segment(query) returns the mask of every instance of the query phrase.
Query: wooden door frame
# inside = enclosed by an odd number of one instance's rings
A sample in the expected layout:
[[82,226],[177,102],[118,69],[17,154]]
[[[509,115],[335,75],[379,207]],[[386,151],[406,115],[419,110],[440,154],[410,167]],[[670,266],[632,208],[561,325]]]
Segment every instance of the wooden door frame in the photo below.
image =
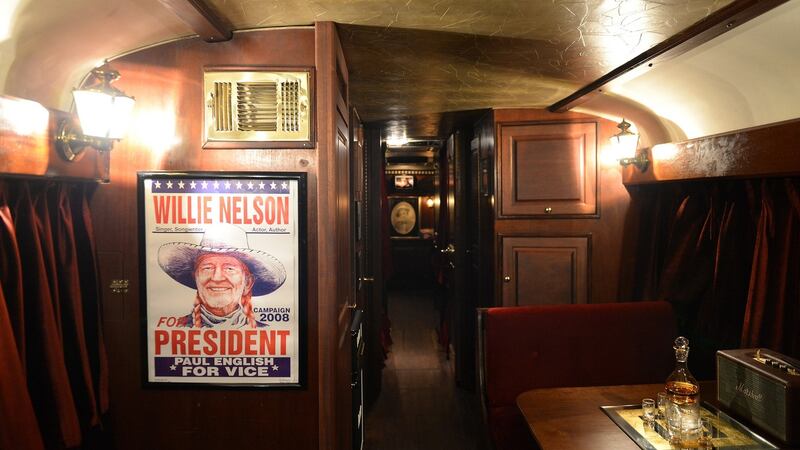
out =
[[[351,318],[349,301],[352,291],[350,284],[350,197],[349,158],[341,162],[341,141],[344,140],[344,151],[349,154],[349,100],[347,91],[348,79],[347,68],[335,24],[331,22],[317,22],[315,26],[315,62],[317,69],[318,106],[317,115],[319,164],[317,194],[319,216],[318,231],[319,278],[317,283],[318,295],[318,395],[319,449],[347,450],[351,447],[352,431],[350,426],[351,402],[351,361],[349,335]],[[347,176],[341,177],[343,168]],[[345,259],[339,257],[346,253]]]
[[453,156],[454,190],[453,197],[455,201],[454,209],[455,217],[453,230],[448,228],[449,240],[455,248],[453,259],[455,267],[453,271],[452,290],[448,294],[452,303],[454,323],[452,341],[455,345],[455,381],[458,386],[470,390],[474,390],[476,377],[475,368],[475,322],[474,297],[469,296],[465,288],[468,261],[467,254],[467,209],[469,205],[469,185],[470,179],[468,167],[470,153],[471,131],[462,129],[453,133]]
[[384,161],[381,143],[381,127],[365,125],[364,134],[365,166],[366,170],[365,203],[366,210],[364,216],[366,222],[365,245],[365,262],[367,269],[364,275],[373,278],[369,297],[372,301],[366,306],[368,335],[367,346],[367,365],[365,375],[365,404],[369,405],[376,400],[381,390],[382,372],[384,356],[381,338],[382,321],[385,315],[385,282],[383,270],[383,241],[382,230],[383,216],[382,205],[383,167]]

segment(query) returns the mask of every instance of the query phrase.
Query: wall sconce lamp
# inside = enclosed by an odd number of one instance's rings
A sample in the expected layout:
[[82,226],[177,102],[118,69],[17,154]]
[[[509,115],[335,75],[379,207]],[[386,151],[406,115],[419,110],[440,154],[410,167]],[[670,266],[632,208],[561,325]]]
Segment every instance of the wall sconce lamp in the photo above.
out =
[[611,142],[615,149],[616,153],[620,158],[619,163],[623,166],[633,165],[643,172],[648,168],[649,160],[645,152],[637,153],[639,135],[630,131],[631,124],[623,119],[617,126],[621,131],[610,138]]
[[435,203],[433,198],[431,197],[427,197],[426,202],[426,206],[430,208],[432,208],[433,207]]
[[56,132],[56,146],[61,155],[68,161],[75,161],[87,147],[92,147],[102,152],[111,150],[114,142],[122,138],[127,127],[133,107],[135,99],[110,85],[120,77],[118,72],[106,64],[92,70],[91,74],[79,89],[74,89],[72,93],[80,124],[80,128],[75,127],[73,120],[67,119],[61,121]]

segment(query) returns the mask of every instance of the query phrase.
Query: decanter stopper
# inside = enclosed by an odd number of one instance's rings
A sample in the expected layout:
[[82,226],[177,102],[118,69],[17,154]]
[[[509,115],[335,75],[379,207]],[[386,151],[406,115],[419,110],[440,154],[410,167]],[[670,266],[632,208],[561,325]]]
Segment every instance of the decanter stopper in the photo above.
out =
[[685,362],[687,361],[690,348],[688,339],[682,336],[680,336],[675,339],[673,347],[675,351],[676,359],[679,362]]

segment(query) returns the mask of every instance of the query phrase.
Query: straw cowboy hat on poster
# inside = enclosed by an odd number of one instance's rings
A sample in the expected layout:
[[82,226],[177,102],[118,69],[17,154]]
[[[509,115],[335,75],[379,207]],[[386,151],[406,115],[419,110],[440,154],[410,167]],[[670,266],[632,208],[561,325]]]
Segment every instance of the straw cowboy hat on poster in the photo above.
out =
[[191,312],[179,320],[178,325],[189,327],[213,327],[222,326],[234,328],[247,327],[262,327],[267,325],[256,320],[253,313],[251,301],[253,296],[261,296],[269,294],[281,287],[286,279],[286,271],[283,265],[273,256],[263,251],[250,248],[245,230],[230,224],[220,224],[207,227],[199,244],[184,242],[172,242],[162,245],[158,251],[158,263],[162,270],[177,282],[196,291],[194,305]]

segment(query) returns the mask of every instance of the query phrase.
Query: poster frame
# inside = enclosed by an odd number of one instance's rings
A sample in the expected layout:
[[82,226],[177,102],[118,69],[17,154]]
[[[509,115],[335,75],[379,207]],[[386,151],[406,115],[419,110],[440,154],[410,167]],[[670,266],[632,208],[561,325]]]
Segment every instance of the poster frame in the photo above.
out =
[[[303,172],[249,172],[245,171],[227,172],[197,171],[138,171],[137,176],[137,203],[139,290],[141,383],[143,388],[181,390],[211,389],[260,390],[290,390],[305,389],[307,385],[308,363],[308,270],[307,266],[308,254],[307,210],[308,206],[307,174]],[[297,244],[296,253],[298,269],[296,285],[298,302],[297,309],[298,350],[297,354],[298,376],[296,383],[250,383],[150,381],[149,376],[150,360],[149,356],[147,294],[147,255],[145,217],[145,180],[168,180],[190,178],[215,179],[293,180],[298,182],[297,203]]]

